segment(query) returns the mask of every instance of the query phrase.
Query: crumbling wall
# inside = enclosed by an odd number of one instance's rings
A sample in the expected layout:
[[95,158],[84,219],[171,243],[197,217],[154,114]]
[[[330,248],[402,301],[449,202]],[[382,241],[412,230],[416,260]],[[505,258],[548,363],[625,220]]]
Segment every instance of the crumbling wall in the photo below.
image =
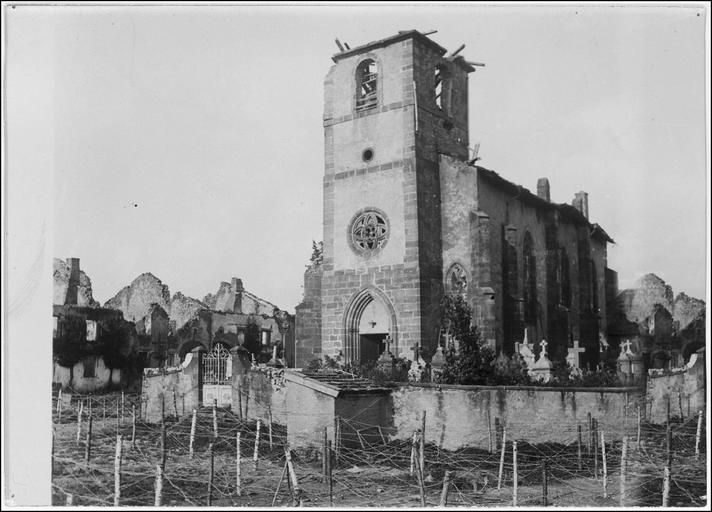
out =
[[123,288],[112,298],[105,303],[103,307],[121,310],[127,320],[136,321],[140,319],[146,315],[150,306],[155,303],[161,306],[164,310],[170,314],[171,299],[168,286],[163,284],[160,279],[149,273],[143,273],[136,278],[130,285]]
[[176,292],[173,296],[170,305],[170,317],[174,324],[174,329],[176,330],[180,328],[192,319],[197,317],[199,311],[208,309],[207,305],[200,301],[191,297],[183,295],[181,292]]
[[167,368],[148,368],[144,369],[142,388],[142,404],[145,421],[150,422],[157,422],[161,420],[162,407],[165,407],[166,416],[176,415],[176,408],[178,416],[188,415],[192,414],[192,409],[200,406],[199,399],[199,379],[200,363],[197,350],[187,354],[185,360],[179,367]]
[[647,394],[647,399],[650,404],[648,416],[653,423],[664,423],[667,418],[668,400],[670,404],[671,415],[687,417],[688,414],[695,414],[700,410],[705,410],[705,372],[704,351],[702,350],[692,355],[688,363],[683,367],[668,370],[662,369],[652,369],[648,371]]
[[[53,304],[60,305],[65,304],[70,277],[71,270],[68,263],[58,258],[54,258],[53,263],[53,277],[54,281],[53,292]],[[81,306],[100,307],[99,303],[93,299],[91,281],[88,275],[84,271],[80,271],[79,278],[79,283],[77,289],[77,298],[76,305]]]
[[80,360],[71,369],[67,367],[62,366],[55,362],[53,373],[53,383],[59,383],[63,389],[71,387],[76,393],[91,393],[106,389],[112,386],[119,386],[121,383],[121,369],[113,369],[113,371],[106,366],[101,356],[96,356],[95,377],[84,377],[84,359]]

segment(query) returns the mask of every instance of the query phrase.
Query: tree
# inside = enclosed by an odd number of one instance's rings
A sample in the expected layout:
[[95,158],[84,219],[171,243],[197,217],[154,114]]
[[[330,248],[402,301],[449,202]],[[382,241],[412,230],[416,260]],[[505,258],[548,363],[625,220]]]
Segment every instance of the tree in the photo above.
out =
[[487,346],[483,344],[478,329],[471,324],[472,310],[461,295],[452,296],[446,295],[441,304],[442,308],[441,325],[448,339],[453,338],[457,340],[460,349],[455,351],[455,346],[451,343],[445,349],[445,364],[440,378],[441,382],[451,384],[492,384],[495,380],[493,363],[495,358],[494,352]]
[[128,369],[138,362],[133,353],[133,328],[130,323],[118,318],[112,318],[102,324],[102,333],[100,339],[100,355],[103,357],[104,363],[110,371],[109,382],[111,382],[114,369]]
[[262,349],[261,340],[261,327],[251,318],[247,323],[245,329],[243,347],[256,357],[260,354]]
[[60,324],[60,335],[53,340],[53,351],[55,363],[70,369],[70,386],[73,380],[73,373],[74,365],[79,362],[86,353],[86,322],[83,317],[75,316],[64,316],[57,319]]

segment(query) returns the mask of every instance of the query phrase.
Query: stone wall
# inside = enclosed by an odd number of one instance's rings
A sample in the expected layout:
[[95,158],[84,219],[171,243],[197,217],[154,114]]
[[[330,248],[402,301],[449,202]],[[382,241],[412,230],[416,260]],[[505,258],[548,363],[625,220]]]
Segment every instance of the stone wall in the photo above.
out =
[[322,352],[321,343],[321,309],[322,305],[321,296],[322,271],[320,265],[314,268],[310,267],[304,273],[304,300],[296,307],[295,334],[295,345],[285,347],[285,356],[290,367],[295,368],[302,368],[310,361],[321,356]]
[[[192,414],[192,409],[200,407],[199,390],[200,357],[197,350],[187,354],[183,363],[179,367],[167,368],[146,368],[144,371],[142,387],[142,400],[143,412],[145,421],[154,423],[161,421],[162,404],[164,404],[166,417],[176,415],[176,407],[179,416]],[[176,399],[174,408],[174,392]]]
[[497,417],[506,426],[509,438],[536,443],[552,442],[557,443],[573,442],[576,438],[578,425],[586,426],[588,413],[598,420],[601,429],[620,432],[627,418],[632,426],[638,407],[644,400],[644,390],[640,388],[569,388],[448,386],[426,385],[401,386],[391,394],[393,406],[393,429],[391,436],[400,440],[411,439],[414,431],[421,427],[422,412],[426,410],[426,440],[444,449],[453,450],[464,447],[490,448],[490,430],[494,431],[494,422]]
[[689,414],[695,414],[700,410],[705,410],[705,394],[706,376],[704,356],[703,350],[692,355],[689,361],[684,367],[667,370],[648,370],[647,399],[651,405],[648,415],[650,420],[655,423],[662,423],[666,421],[667,415],[667,405],[669,400],[671,416],[680,416],[680,402],[682,402],[682,417],[687,417],[689,409]]
[[271,420],[274,424],[287,425],[287,394],[286,383],[284,379],[284,368],[249,369],[237,375],[237,381],[233,387],[231,410],[238,414],[242,406],[242,417],[248,419],[259,419],[265,422]]

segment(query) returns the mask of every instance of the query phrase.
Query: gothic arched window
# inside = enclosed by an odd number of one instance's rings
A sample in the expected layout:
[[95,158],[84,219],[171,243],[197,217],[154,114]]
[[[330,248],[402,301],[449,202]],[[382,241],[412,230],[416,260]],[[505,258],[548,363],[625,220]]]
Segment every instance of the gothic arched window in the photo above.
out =
[[558,270],[559,296],[560,304],[570,309],[571,303],[570,273],[568,256],[565,248],[561,248],[559,252],[559,265]]
[[377,106],[377,99],[378,77],[376,64],[373,59],[366,59],[357,66],[356,73],[357,92],[356,95],[356,110],[366,110]]
[[598,313],[599,306],[598,305],[598,299],[597,272],[595,264],[593,260],[589,260],[590,270],[590,301],[591,309],[593,313]]
[[530,233],[527,231],[524,236],[523,245],[523,288],[524,310],[525,321],[530,322],[536,321],[537,308],[536,297],[536,262],[533,250],[533,241]]
[[459,263],[455,263],[451,267],[447,274],[446,281],[446,288],[449,293],[453,295],[459,295],[466,299],[467,297],[467,274],[464,268]]

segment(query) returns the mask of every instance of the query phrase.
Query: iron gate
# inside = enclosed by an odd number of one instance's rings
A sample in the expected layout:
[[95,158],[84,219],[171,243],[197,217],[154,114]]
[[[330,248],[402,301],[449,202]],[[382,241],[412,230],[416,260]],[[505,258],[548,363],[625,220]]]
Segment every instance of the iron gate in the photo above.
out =
[[223,407],[227,407],[231,405],[232,397],[232,358],[230,352],[221,344],[216,344],[212,350],[204,356],[202,368],[203,398],[203,405],[212,405],[214,399],[217,399],[218,406]]

